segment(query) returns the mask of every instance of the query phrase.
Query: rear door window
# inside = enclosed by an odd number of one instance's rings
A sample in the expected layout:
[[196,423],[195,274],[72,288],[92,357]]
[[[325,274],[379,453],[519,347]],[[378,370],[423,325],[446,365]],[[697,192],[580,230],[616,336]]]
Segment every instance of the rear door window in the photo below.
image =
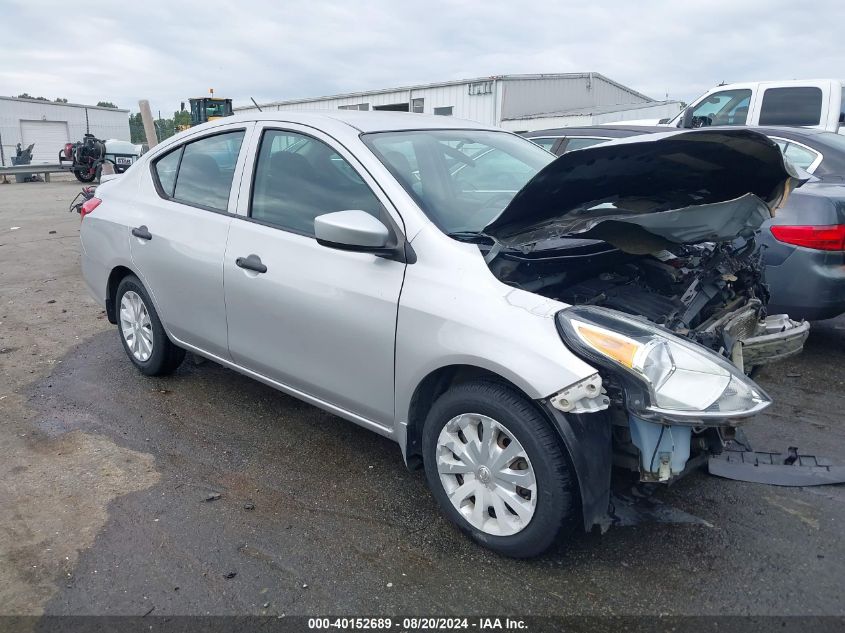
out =
[[565,148],[565,152],[586,148],[597,144],[605,142],[612,139],[607,138],[591,137],[570,137],[567,142]]
[[186,145],[179,165],[173,197],[175,201],[182,202],[216,211],[227,211],[235,168],[245,132],[239,130],[203,138]]
[[538,145],[551,152],[553,147],[559,139],[557,138],[552,138],[544,137],[542,138],[530,138],[529,140]]
[[820,123],[821,117],[823,94],[821,89],[817,87],[784,87],[766,89],[763,94],[759,123],[761,125],[810,126],[814,126]]
[[816,150],[793,140],[776,137],[770,137],[777,145],[786,158],[794,165],[812,174],[823,159],[822,154]]
[[172,197],[174,188],[176,181],[177,172],[183,148],[179,147],[160,158],[155,161],[154,168],[161,190],[167,197]]
[[796,166],[807,171],[814,164],[819,156],[819,153],[809,148],[793,143],[789,143],[784,151],[784,155]]

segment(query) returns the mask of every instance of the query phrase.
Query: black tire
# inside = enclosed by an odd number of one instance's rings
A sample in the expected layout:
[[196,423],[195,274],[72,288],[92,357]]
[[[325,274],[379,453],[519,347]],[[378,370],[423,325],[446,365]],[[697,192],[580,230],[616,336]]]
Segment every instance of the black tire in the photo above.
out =
[[[118,334],[124,349],[131,362],[144,374],[150,376],[159,376],[171,374],[180,366],[185,357],[185,350],[173,344],[169,339],[163,327],[148,293],[138,278],[133,275],[126,275],[119,284],[115,297],[115,307],[118,324]],[[142,361],[135,357],[124,336],[121,324],[121,302],[125,294],[130,291],[135,292],[141,299],[149,315],[153,341],[151,354],[146,360]]]
[[[463,531],[477,542],[503,555],[516,558],[529,558],[543,553],[572,530],[577,509],[576,480],[555,432],[533,403],[509,386],[489,381],[478,381],[461,384],[450,389],[437,399],[427,417],[423,431],[422,445],[425,470],[429,487],[445,515]],[[474,413],[487,416],[503,424],[524,448],[533,468],[537,485],[537,504],[532,518],[525,528],[510,536],[491,535],[473,527],[453,505],[440,479],[436,461],[438,436],[447,422],[464,413]]]
[[93,182],[96,178],[96,173],[92,174],[88,171],[76,170],[72,170],[77,180],[83,183],[89,183]]

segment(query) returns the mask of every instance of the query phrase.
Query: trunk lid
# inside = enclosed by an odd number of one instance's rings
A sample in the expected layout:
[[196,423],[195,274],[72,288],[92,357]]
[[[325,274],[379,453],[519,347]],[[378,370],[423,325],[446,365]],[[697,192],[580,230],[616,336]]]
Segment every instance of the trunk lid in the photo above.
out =
[[733,240],[739,236],[750,237],[782,205],[791,190],[805,181],[808,176],[787,162],[776,144],[762,134],[744,129],[715,131],[704,129],[674,131],[628,138],[564,154],[544,168],[517,193],[506,208],[483,231],[509,247],[527,248],[536,243],[568,236],[602,240],[631,253],[649,253],[665,248],[667,244]]

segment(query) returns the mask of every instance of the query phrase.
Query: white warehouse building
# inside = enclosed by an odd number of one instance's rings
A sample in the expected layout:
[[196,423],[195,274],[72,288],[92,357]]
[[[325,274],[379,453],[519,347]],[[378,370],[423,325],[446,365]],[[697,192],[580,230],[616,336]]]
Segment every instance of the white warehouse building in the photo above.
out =
[[67,103],[60,103],[35,99],[16,98],[0,96],[0,157],[4,166],[11,166],[11,157],[15,155],[18,142],[24,148],[34,143],[32,163],[57,163],[59,153],[65,143],[81,140],[84,134],[89,131],[100,139],[130,140],[129,110]]
[[[260,105],[263,111],[339,109],[401,111],[453,116],[517,132],[576,125],[588,125],[626,120],[671,118],[681,110],[680,101],[657,101],[597,73],[581,73],[506,75],[359,92],[330,96],[281,101]],[[240,112],[258,111],[255,106],[234,108]]]

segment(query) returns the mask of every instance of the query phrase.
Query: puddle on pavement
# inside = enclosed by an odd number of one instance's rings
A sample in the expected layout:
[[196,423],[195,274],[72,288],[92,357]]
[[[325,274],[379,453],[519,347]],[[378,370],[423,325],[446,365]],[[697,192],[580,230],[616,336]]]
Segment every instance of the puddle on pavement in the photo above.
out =
[[616,527],[635,526],[648,523],[677,524],[691,524],[715,527],[704,519],[691,514],[660,501],[653,496],[655,490],[648,486],[637,484],[628,488],[614,490],[611,494],[611,504],[610,513],[612,525]]
[[89,430],[96,427],[96,417],[90,414],[81,412],[79,413],[64,413],[57,415],[48,416],[39,420],[34,424],[35,428],[44,433],[47,437],[54,438],[76,430]]

